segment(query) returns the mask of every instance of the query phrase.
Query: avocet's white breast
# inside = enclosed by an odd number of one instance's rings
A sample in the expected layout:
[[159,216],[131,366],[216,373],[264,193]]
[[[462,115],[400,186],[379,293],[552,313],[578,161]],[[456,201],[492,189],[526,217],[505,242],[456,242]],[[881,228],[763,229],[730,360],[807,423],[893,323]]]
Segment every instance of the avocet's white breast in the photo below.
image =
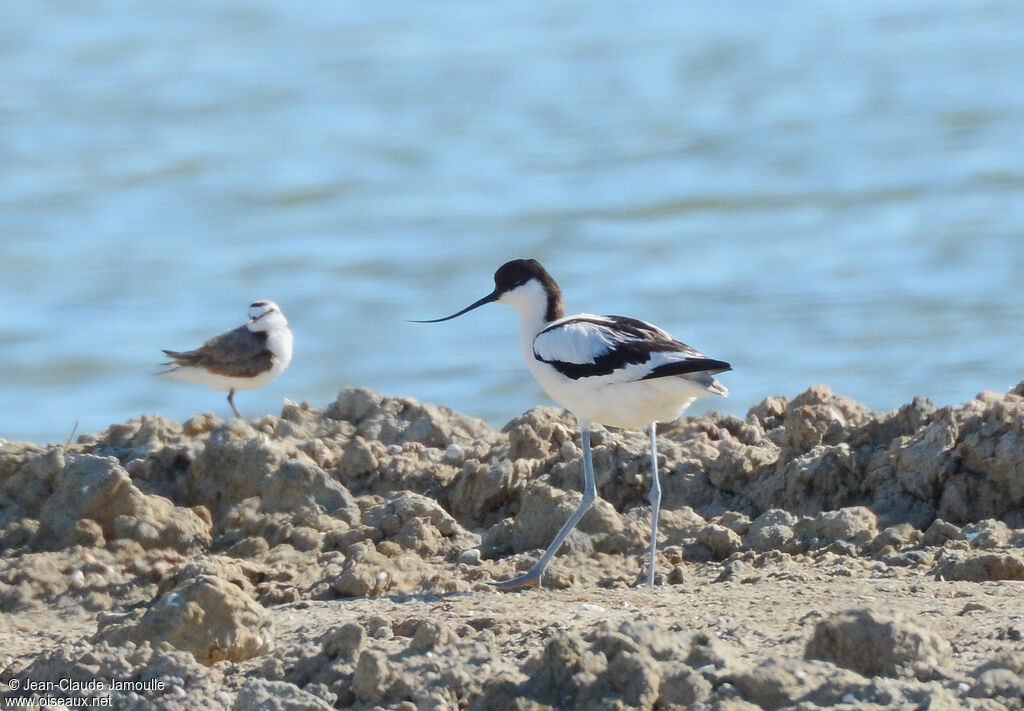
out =
[[563,318],[546,325],[529,343],[523,338],[524,357],[532,373],[549,396],[587,422],[623,427],[644,427],[652,422],[676,419],[698,396],[724,395],[728,392],[708,373],[700,371],[669,377],[652,377],[658,370],[671,364],[691,362],[697,369],[709,361],[700,353],[678,342],[662,329],[638,320],[589,314],[581,314]]

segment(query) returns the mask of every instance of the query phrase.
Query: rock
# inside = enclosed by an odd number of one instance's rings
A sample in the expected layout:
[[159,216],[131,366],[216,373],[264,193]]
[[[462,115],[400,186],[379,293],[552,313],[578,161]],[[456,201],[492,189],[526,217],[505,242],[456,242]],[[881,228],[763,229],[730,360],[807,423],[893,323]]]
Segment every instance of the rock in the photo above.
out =
[[750,517],[741,512],[727,512],[715,518],[714,522],[727,528],[735,532],[741,537],[745,535],[749,530],[751,523]]
[[878,675],[895,676],[912,670],[918,674],[923,668],[935,673],[947,667],[951,660],[951,649],[949,643],[934,633],[908,621],[898,612],[884,613],[869,609],[854,609],[836,613],[817,623],[805,651],[806,658],[823,659],[870,677]]
[[394,680],[394,672],[384,654],[378,651],[370,650],[365,650],[359,656],[352,682],[352,689],[358,699],[379,704],[387,695],[391,684]]
[[1024,580],[1024,550],[1016,549],[1008,552],[965,555],[949,555],[942,558],[936,565],[932,572],[937,578],[945,580],[961,580],[975,582],[1006,580]]
[[335,629],[330,631],[323,636],[320,641],[323,651],[329,657],[353,657],[362,651],[366,638],[366,634],[362,625],[355,623],[346,623]]
[[[211,666],[200,665],[190,653],[176,650],[165,644],[155,650],[148,642],[112,646],[106,642],[93,643],[89,640],[81,640],[71,645],[59,645],[37,658],[25,672],[27,679],[63,679],[67,692],[58,692],[63,703],[57,706],[125,708],[134,711],[157,707],[176,710],[188,708],[231,709],[234,693],[228,691],[224,671],[231,664],[224,662]],[[114,681],[129,684],[137,683],[149,690],[109,692]],[[97,693],[91,690],[99,679],[107,680],[104,690]]]
[[693,668],[698,669],[710,666],[720,671],[736,667],[739,663],[739,651],[732,645],[716,637],[703,633],[697,633],[691,638],[685,662]]
[[508,438],[507,458],[513,461],[523,459],[543,459],[561,450],[562,446],[567,443],[572,444],[578,435],[576,422],[566,411],[550,407],[536,407],[509,421],[501,430]]
[[529,678],[517,685],[501,678],[488,685],[471,709],[505,709],[547,707],[564,709],[615,708],[652,708],[661,697],[664,704],[701,703],[707,699],[711,686],[678,660],[686,655],[686,638],[674,638],[650,626],[633,623],[623,623],[617,627],[602,625],[586,638],[571,633],[558,635],[549,640],[540,657],[528,664],[533,671]]
[[675,672],[667,674],[661,678],[658,690],[658,698],[655,708],[668,709],[688,709],[693,708],[704,702],[710,697],[712,690],[711,682],[706,679],[695,671],[687,668],[682,668]]
[[[538,671],[526,684],[527,696],[545,703],[561,707],[561,702],[572,699],[574,708],[584,708],[591,698],[595,701],[605,696],[611,689],[598,689],[598,676],[606,677],[604,686],[608,686],[609,661],[606,655],[587,654],[585,644],[582,639],[563,636],[554,638],[546,645]],[[644,660],[638,660],[635,654],[636,650],[623,645],[627,663],[633,661],[624,678],[616,674],[614,682],[619,688],[632,686],[633,696],[654,696],[649,673],[645,674],[641,668]],[[629,706],[650,705],[654,699],[640,699],[634,698],[623,702]]]
[[92,641],[116,644],[148,642],[152,644],[167,642],[176,649],[189,652],[201,663],[209,665],[221,660],[238,662],[267,652],[271,646],[271,632],[269,619],[264,609],[235,584],[204,574],[196,579],[188,581],[158,599],[136,620],[101,628]]
[[232,711],[332,711],[334,706],[315,696],[300,689],[294,684],[283,681],[271,681],[256,678],[246,680],[238,692]]
[[941,519],[935,519],[925,532],[921,540],[921,544],[925,546],[942,546],[946,541],[953,540],[965,540],[965,537],[961,529],[953,524]]
[[[55,551],[85,539],[95,545],[99,540],[132,539],[145,548],[170,548],[184,552],[208,547],[210,543],[210,525],[193,510],[176,506],[164,497],[147,495],[138,489],[116,459],[91,455],[72,454],[55,477],[55,489],[39,510],[39,528],[31,543],[35,547]],[[95,524],[101,529],[97,534]]]
[[738,669],[724,675],[721,679],[734,685],[740,692],[744,699],[763,709],[775,709],[785,706],[794,706],[817,687],[822,685],[830,676],[830,670],[795,659],[768,659],[755,666]]
[[388,558],[376,551],[369,541],[351,545],[338,576],[331,583],[333,590],[341,596],[358,597],[383,594],[390,589],[397,573]]
[[858,506],[823,512],[810,519],[798,529],[804,537],[817,539],[819,548],[840,541],[849,542],[859,547],[864,547],[875,538],[878,532],[877,519],[874,513],[865,507]]
[[[12,551],[20,551],[30,544],[37,534],[39,529],[39,523],[37,519],[25,517],[15,519],[10,521],[0,529],[0,552]],[[77,542],[79,536],[76,523],[76,529],[72,534],[72,540]]]
[[55,481],[68,460],[64,449],[60,447],[41,448],[31,443],[13,443],[0,446],[0,494],[6,506],[0,512],[0,528],[22,518],[38,518],[39,512],[55,488]]
[[697,531],[696,538],[697,542],[709,548],[715,560],[723,560],[742,548],[743,543],[740,537],[735,531],[720,525],[712,523],[704,526]]
[[479,566],[482,562],[482,556],[479,548],[473,548],[462,551],[458,556],[456,560],[459,564],[471,566]]
[[70,540],[73,545],[80,545],[84,547],[101,547],[105,545],[106,540],[103,534],[103,530],[99,523],[91,519],[84,518],[76,521],[70,534]]
[[457,413],[447,408],[422,403],[412,398],[387,397],[363,388],[349,388],[340,393],[337,399],[326,409],[326,416],[333,419],[346,421],[355,426],[358,434],[366,440],[376,440],[386,445],[418,442],[429,447],[445,450],[450,443],[468,444],[478,439],[486,437],[490,431],[483,421]]
[[[513,539],[513,548],[517,553],[546,547],[554,538],[560,528],[578,506],[583,495],[575,491],[567,492],[537,483],[523,495],[521,508],[514,520]],[[609,503],[599,497],[577,525],[573,532],[606,536],[621,532],[625,528],[621,518]],[[571,551],[572,542],[567,540],[567,545]]]
[[975,524],[969,524],[963,528],[963,535],[975,549],[984,549],[1003,548],[1010,544],[1013,532],[1006,523],[992,519],[986,519]]
[[1024,698],[1024,679],[1016,673],[1008,669],[995,668],[987,670],[981,673],[969,692],[969,696],[976,698],[1000,698],[1018,700]]
[[453,642],[457,637],[447,624],[431,620],[423,620],[418,623],[410,645],[411,651],[422,652],[439,649]]
[[751,486],[746,494],[755,500],[769,502],[773,506],[789,510],[795,513],[810,514],[843,507],[863,497],[861,490],[862,482],[861,465],[856,453],[846,441],[835,444],[815,446],[805,452],[790,450],[784,451],[775,469],[774,475],[765,478]]
[[483,536],[480,548],[482,557],[492,559],[513,552],[513,536],[515,528],[514,518],[507,518],[488,529]]
[[890,450],[893,445],[902,442],[900,438],[909,436],[928,426],[934,420],[938,408],[930,399],[919,396],[895,410],[874,415],[872,419],[855,428],[851,431],[847,441],[856,449],[867,447],[878,450]]
[[379,470],[381,463],[374,451],[374,447],[361,436],[355,435],[345,447],[339,464],[338,475],[342,481],[350,482],[361,477],[365,477]]
[[[96,449],[111,454],[122,461],[141,458],[170,444],[177,444],[185,428],[176,422],[158,416],[142,415],[125,423],[112,425],[95,440]],[[212,427],[205,429],[195,428],[196,422],[190,421],[188,425],[193,428],[191,434],[195,435],[210,431]],[[208,423],[219,424],[219,420],[212,418]]]
[[719,446],[719,453],[708,466],[706,472],[709,482],[717,488],[733,494],[743,494],[756,484],[760,478],[771,473],[779,458],[779,448],[772,442],[761,442],[756,445],[749,445],[734,439],[726,439]]
[[836,444],[844,431],[851,427],[864,423],[870,416],[870,411],[862,405],[848,398],[836,395],[825,385],[817,385],[808,389],[788,403],[783,425],[786,433],[785,445],[797,451],[806,451],[817,445],[824,444]]
[[952,452],[957,440],[958,428],[951,408],[944,408],[928,425],[903,439],[896,449],[893,459],[893,470],[899,482],[905,490],[918,499],[931,502],[938,502],[944,486],[952,476],[956,467]]
[[[720,698],[716,700],[712,708],[716,711],[761,711],[761,707],[749,702],[737,697],[738,698]],[[718,688],[716,696],[725,696],[734,692],[739,695],[731,685],[724,685]]]
[[784,396],[775,396],[766,398],[749,410],[746,417],[747,421],[756,422],[765,431],[780,429],[784,426],[784,419],[789,402],[788,398]]
[[714,579],[713,583],[722,583],[732,581],[741,581],[750,573],[750,567],[740,559],[737,558],[729,561],[724,565],[718,576]]
[[953,454],[962,468],[973,475],[970,481],[965,481],[967,497],[957,504],[948,505],[967,520],[990,518],[1000,518],[1010,511],[1024,506],[1024,465],[1019,454],[1024,448],[1024,403],[1021,399],[995,395],[990,399],[979,398],[986,405],[979,411],[974,411],[964,417],[955,449]]
[[212,577],[235,585],[248,595],[255,594],[255,588],[249,578],[249,574],[255,576],[259,574],[250,566],[230,557],[218,555],[208,555],[191,559],[169,568],[159,580],[156,593],[158,597],[169,594],[203,576]]
[[359,509],[352,496],[344,486],[315,464],[291,442],[255,437],[241,438],[227,426],[214,430],[187,476],[186,493],[191,503],[207,505],[217,525],[221,525],[232,508],[254,498],[258,503],[258,511],[265,513],[286,512],[290,518],[303,517],[322,512],[351,523],[359,521]]
[[[664,541],[664,545],[678,545],[683,544],[699,534],[700,529],[704,528],[707,524],[705,519],[688,506],[684,506],[677,508],[668,508],[663,505],[660,512],[658,529],[659,539]],[[650,511],[649,504],[645,501],[644,505],[636,507],[627,514],[627,519],[632,518],[640,527],[639,533],[641,541],[649,540],[649,529]],[[718,538],[718,545],[730,545],[721,541],[724,536],[729,542],[733,539],[726,534],[717,534],[709,532],[706,535]]]
[[797,518],[783,509],[770,509],[759,516],[752,522],[748,531],[743,540],[744,545],[752,550],[760,552],[775,550],[789,553],[802,552],[803,548],[795,533]]
[[362,524],[374,530],[372,536],[375,541],[385,539],[393,541],[405,550],[412,551],[424,556],[443,555],[452,559],[461,551],[479,544],[479,536],[468,532],[434,500],[413,492],[406,491],[391,495],[383,502],[367,509],[362,516]]
[[493,459],[483,464],[473,459],[464,463],[461,473],[457,476],[450,496],[452,513],[458,517],[492,525],[503,517],[510,503],[518,498],[533,475],[533,464],[532,460],[506,458],[501,447],[498,452],[493,453]]
[[898,551],[904,547],[919,542],[922,536],[921,532],[908,523],[905,523],[887,527],[880,532],[871,543],[869,547],[872,553],[877,553],[888,548],[894,551]]
[[990,669],[1007,669],[1023,677],[1024,677],[1024,653],[1015,653],[1009,650],[1003,650],[987,661],[977,667],[973,672],[975,676],[980,675],[981,673]]

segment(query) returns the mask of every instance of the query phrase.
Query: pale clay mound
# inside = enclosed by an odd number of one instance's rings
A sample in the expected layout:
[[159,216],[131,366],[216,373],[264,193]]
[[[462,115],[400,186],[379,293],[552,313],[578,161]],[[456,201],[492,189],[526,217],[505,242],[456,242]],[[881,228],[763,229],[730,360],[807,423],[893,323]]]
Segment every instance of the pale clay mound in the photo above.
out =
[[487,583],[527,569],[580,499],[581,452],[573,418],[553,408],[535,408],[495,432],[479,420],[415,401],[351,388],[323,410],[288,403],[278,418],[225,422],[207,414],[182,424],[147,415],[64,447],[0,441],[0,697],[50,696],[72,703],[91,697],[128,709],[724,709],[1024,709],[1024,383],[1005,395],[987,392],[960,406],[939,408],[922,398],[883,415],[817,385],[791,400],[769,397],[741,418],[713,413],[659,427],[663,511],[656,588],[640,587],[648,528],[649,452],[643,432],[599,431],[594,436],[594,464],[601,501],[585,516],[544,578],[544,589],[500,594]]

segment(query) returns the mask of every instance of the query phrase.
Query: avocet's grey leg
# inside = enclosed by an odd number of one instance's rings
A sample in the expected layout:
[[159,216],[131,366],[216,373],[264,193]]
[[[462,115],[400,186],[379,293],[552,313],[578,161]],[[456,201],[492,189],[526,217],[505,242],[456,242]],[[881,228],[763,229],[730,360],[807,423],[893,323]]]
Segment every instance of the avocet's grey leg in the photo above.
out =
[[653,422],[650,427],[651,454],[652,464],[652,481],[649,493],[649,499],[652,508],[650,554],[648,577],[648,585],[654,585],[658,522],[661,499],[661,489],[658,470],[656,431],[657,423]]
[[585,477],[583,499],[577,508],[564,524],[539,560],[523,575],[513,579],[492,583],[496,587],[503,590],[510,590],[533,586],[540,587],[541,576],[567,536],[595,501],[597,496],[596,487],[592,464],[589,423],[580,422],[583,453],[584,477]]
[[232,408],[236,417],[240,419],[245,419],[236,406],[233,399],[235,393],[235,389],[231,389],[228,395],[228,401]]

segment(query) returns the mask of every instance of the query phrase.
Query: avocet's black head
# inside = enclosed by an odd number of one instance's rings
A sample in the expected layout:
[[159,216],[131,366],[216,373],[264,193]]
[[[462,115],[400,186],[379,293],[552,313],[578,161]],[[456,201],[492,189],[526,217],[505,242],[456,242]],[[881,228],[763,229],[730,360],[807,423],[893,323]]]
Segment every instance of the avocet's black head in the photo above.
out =
[[504,263],[494,274],[495,288],[492,292],[464,309],[444,318],[415,322],[424,323],[433,323],[450,320],[488,303],[495,302],[507,303],[520,308],[535,301],[543,308],[545,321],[552,321],[563,316],[563,309],[560,288],[539,262],[533,259],[517,259]]

